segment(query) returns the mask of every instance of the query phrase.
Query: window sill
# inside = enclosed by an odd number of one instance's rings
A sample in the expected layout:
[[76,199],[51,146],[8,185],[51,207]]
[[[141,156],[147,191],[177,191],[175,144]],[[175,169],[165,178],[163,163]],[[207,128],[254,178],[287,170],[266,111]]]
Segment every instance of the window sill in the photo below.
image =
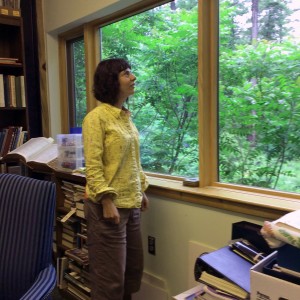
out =
[[242,213],[267,219],[276,219],[289,212],[300,209],[300,201],[291,197],[287,197],[270,194],[262,194],[248,191],[244,191],[216,186],[198,187],[189,187],[183,186],[181,181],[169,179],[158,178],[149,176],[150,185],[148,189],[148,193],[174,199],[198,204],[221,209],[234,212]]

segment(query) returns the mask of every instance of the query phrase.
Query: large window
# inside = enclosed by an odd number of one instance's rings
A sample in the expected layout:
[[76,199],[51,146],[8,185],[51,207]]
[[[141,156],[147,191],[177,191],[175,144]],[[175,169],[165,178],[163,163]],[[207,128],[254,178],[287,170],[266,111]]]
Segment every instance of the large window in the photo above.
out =
[[282,190],[300,193],[300,29],[300,1],[291,1],[243,0],[237,1],[221,0],[220,5],[220,14],[219,81],[219,181],[226,183],[231,183]]
[[133,114],[133,119],[140,132],[142,164],[145,170],[160,173],[178,176],[198,176],[199,169],[198,128],[198,91],[197,14],[197,1],[187,1],[177,0],[104,27],[100,28],[101,46],[101,58],[120,57],[127,59],[130,63],[133,71],[137,78],[137,90],[135,96],[129,100],[129,107]]
[[[73,82],[74,126],[79,126],[86,112],[86,98],[92,98],[92,79],[95,66],[100,58],[122,57],[129,61],[137,78],[136,94],[129,99],[128,105],[140,133],[142,165],[145,170],[165,178],[169,175],[179,180],[183,177],[200,177],[200,187],[224,188],[228,190],[256,191],[260,194],[282,195],[299,199],[300,187],[300,64],[300,2],[296,0],[176,0],[147,10],[140,4],[138,11],[128,9],[83,27],[84,39],[71,40],[72,49],[70,62],[74,70],[73,76],[67,79]],[[94,107],[89,101],[88,109]]]

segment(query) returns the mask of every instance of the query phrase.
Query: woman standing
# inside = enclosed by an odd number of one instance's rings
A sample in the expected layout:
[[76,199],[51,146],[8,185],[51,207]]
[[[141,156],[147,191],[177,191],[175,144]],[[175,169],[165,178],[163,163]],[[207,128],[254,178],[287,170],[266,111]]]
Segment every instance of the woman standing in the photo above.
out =
[[83,122],[83,136],[87,186],[86,185],[87,197],[85,204],[85,216],[87,220],[89,260],[93,300],[123,300],[131,299],[131,294],[139,291],[143,270],[143,253],[140,226],[140,218],[141,210],[147,209],[149,202],[144,192],[148,186],[148,181],[142,169],[140,161],[138,132],[130,117],[130,113],[124,106],[125,102],[134,92],[136,78],[132,72],[129,63],[122,59],[107,59],[99,63],[94,74],[94,94],[96,99],[100,101],[100,105],[87,114]]

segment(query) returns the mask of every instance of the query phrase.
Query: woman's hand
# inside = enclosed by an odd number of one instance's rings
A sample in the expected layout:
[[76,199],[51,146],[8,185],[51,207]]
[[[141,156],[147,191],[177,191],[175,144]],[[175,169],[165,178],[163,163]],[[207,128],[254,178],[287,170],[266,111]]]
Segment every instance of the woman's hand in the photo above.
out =
[[111,221],[116,224],[119,224],[120,222],[120,216],[118,210],[115,205],[113,201],[110,196],[106,196],[104,195],[101,201],[101,202],[103,206],[103,216],[105,219],[109,219]]
[[149,200],[145,193],[143,191],[143,196],[141,206],[141,210],[144,211],[148,209],[149,207]]

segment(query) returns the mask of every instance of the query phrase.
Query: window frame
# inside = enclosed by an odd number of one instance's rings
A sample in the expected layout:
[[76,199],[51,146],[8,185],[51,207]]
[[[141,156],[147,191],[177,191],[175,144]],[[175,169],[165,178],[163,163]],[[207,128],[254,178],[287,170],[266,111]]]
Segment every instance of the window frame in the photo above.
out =
[[[254,216],[271,219],[275,219],[286,213],[300,208],[300,194],[284,192],[253,187],[222,183],[218,182],[218,62],[219,0],[198,0],[198,20],[199,24],[198,37],[198,75],[199,95],[198,102],[199,112],[198,116],[199,126],[199,176],[200,180],[199,187],[187,187],[182,185],[182,178],[159,174],[147,173],[150,183],[148,192],[153,195],[212,207],[238,213],[248,214]],[[67,74],[66,70],[67,64],[66,45],[68,40],[83,34],[85,43],[86,63],[87,112],[98,105],[92,94],[93,73],[100,58],[98,29],[103,26],[171,1],[144,0],[139,2],[113,14],[85,24],[77,29],[62,34],[59,38],[60,58],[61,105],[62,116],[68,115],[69,108],[66,104],[68,98],[67,85]],[[66,118],[61,117],[63,134],[69,131]]]
[[[68,93],[68,112],[69,122],[68,126],[71,127],[75,127],[76,121],[76,117],[75,113],[76,109],[75,98],[75,84],[74,80],[68,80],[68,85],[67,89]],[[72,45],[72,43],[80,40],[84,38],[82,34],[81,36],[70,39],[66,41],[66,56],[67,62],[66,66],[67,70],[67,74],[68,78],[74,78],[74,72],[75,74],[74,65],[74,53]]]

